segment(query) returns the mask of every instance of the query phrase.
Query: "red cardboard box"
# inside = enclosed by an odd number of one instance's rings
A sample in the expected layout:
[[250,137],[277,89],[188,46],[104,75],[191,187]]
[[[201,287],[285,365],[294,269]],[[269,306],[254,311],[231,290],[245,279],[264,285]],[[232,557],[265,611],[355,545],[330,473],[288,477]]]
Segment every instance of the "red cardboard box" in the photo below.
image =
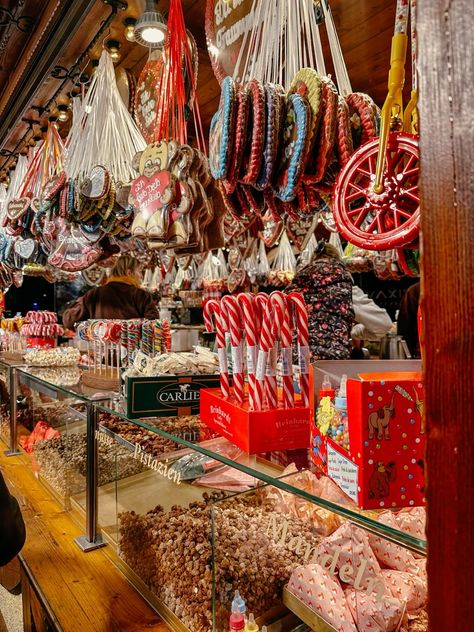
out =
[[310,424],[310,409],[300,406],[290,409],[275,409],[264,411],[250,411],[248,403],[240,404],[232,397],[227,400],[222,397],[220,389],[203,389],[201,393],[200,414],[202,421],[208,426],[249,454],[274,451],[305,448],[309,448]]
[[313,420],[311,424],[311,452],[313,461],[330,477],[363,509],[378,509],[422,505],[424,501],[424,458],[425,432],[422,419],[423,405],[423,389],[419,364],[407,361],[410,365],[401,368],[416,370],[390,370],[391,361],[381,362],[371,361],[368,368],[377,369],[381,371],[364,372],[363,362],[340,362],[335,374],[332,366],[320,367],[321,363],[330,366],[330,362],[318,363],[315,373],[315,391],[316,395],[325,372],[329,374],[334,387],[338,386],[337,380],[344,373],[348,374],[347,389],[347,406],[350,450],[346,451],[330,438],[322,435]]

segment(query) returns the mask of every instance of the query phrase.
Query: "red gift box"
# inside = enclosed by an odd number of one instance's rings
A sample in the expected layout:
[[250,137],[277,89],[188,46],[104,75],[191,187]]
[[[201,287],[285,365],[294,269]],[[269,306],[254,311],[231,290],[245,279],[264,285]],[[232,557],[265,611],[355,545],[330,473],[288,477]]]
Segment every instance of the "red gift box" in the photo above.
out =
[[[423,390],[421,373],[417,371],[387,371],[387,362],[370,362],[370,368],[382,368],[381,372],[353,373],[355,367],[361,364],[351,362],[337,369],[337,375],[347,374],[347,410],[349,430],[349,451],[345,450],[330,438],[321,434],[315,423],[311,422],[311,453],[313,461],[330,477],[363,509],[379,509],[422,505],[424,501],[424,461],[425,433],[422,416],[423,408]],[[322,368],[318,363],[320,375],[331,371],[331,367]],[[315,377],[315,393],[319,381]]]
[[274,409],[262,411],[250,411],[248,401],[241,405],[232,397],[228,399],[223,398],[220,389],[203,389],[201,393],[200,414],[202,421],[208,426],[249,454],[282,450],[289,450],[309,447],[310,422],[310,411],[308,407],[299,406],[289,409]]

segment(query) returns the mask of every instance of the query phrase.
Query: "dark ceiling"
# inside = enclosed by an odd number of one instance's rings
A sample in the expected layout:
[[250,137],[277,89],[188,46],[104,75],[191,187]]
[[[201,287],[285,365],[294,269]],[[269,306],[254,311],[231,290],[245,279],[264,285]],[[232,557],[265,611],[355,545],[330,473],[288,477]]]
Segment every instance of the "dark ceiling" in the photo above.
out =
[[[57,114],[57,105],[68,103],[71,91],[80,91],[80,77],[85,81],[93,69],[91,61],[99,58],[104,42],[112,38],[120,42],[121,62],[116,65],[132,71],[137,77],[147,58],[148,50],[125,39],[123,22],[126,18],[139,16],[144,6],[144,0],[130,0],[126,3],[115,0],[21,0],[2,0],[0,10],[0,179],[4,178],[14,163],[17,153],[26,150],[30,139],[41,134],[41,127],[47,126],[48,118]],[[369,93],[381,106],[385,96],[396,0],[331,0],[331,5],[353,89]],[[199,50],[198,98],[206,130],[218,103],[219,87],[212,70],[206,47],[205,22],[206,0],[182,0],[186,25],[195,37]],[[159,8],[166,16],[169,6],[169,0],[159,0]]]

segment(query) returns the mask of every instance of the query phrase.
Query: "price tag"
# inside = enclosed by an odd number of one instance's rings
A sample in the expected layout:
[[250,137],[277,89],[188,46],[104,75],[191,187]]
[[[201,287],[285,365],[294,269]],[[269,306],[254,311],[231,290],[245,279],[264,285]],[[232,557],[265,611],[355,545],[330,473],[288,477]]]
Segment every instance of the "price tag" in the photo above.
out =
[[227,350],[224,348],[218,348],[218,356],[220,368],[222,372],[227,373],[228,371],[228,365]]
[[243,373],[243,361],[242,346],[231,346],[232,359],[233,369],[233,373]]
[[270,377],[275,377],[277,374],[277,349],[275,345],[271,350],[270,350],[268,359],[266,375]]
[[309,374],[310,355],[310,351],[308,346],[299,346],[299,361],[300,369],[302,374]]
[[281,348],[282,371],[282,375],[287,376],[292,375],[292,348]]
[[267,352],[260,350],[258,356],[256,372],[256,377],[258,381],[263,381],[266,373],[268,354]]
[[256,367],[257,365],[257,361],[258,347],[254,345],[247,345],[247,370],[249,374],[255,374]]

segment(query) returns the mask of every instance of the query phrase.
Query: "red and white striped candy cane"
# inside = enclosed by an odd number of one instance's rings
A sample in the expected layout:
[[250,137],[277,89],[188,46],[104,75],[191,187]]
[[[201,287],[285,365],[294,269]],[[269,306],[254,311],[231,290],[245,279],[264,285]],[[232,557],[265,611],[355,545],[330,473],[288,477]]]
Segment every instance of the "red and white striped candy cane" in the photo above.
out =
[[259,388],[265,387],[266,404],[270,408],[277,408],[278,404],[278,396],[275,363],[271,356],[276,355],[274,351],[275,338],[273,325],[274,317],[274,311],[273,306],[268,296],[258,294],[255,299],[260,305],[263,315],[261,327],[259,351],[257,363],[256,380],[260,384]]
[[296,322],[298,342],[300,377],[300,387],[303,404],[305,407],[309,406],[309,366],[310,362],[308,313],[306,303],[302,294],[298,292],[292,292],[288,295],[287,300],[292,303],[296,311]]
[[220,369],[220,386],[223,398],[228,398],[230,394],[229,377],[227,358],[224,322],[222,318],[220,305],[218,301],[212,299],[207,301],[204,306],[204,320],[206,331],[211,332],[216,331],[216,336]]
[[236,296],[242,310],[243,324],[246,335],[247,367],[249,390],[249,398],[251,410],[261,410],[263,405],[263,389],[259,383],[258,387],[255,375],[257,363],[257,357],[258,349],[257,345],[258,331],[258,326],[254,300],[254,295],[242,293]]
[[283,408],[294,408],[294,391],[292,365],[292,330],[290,324],[291,320],[287,303],[286,296],[280,292],[273,292],[270,296],[270,300],[274,306],[276,317],[274,321],[276,329],[276,338],[280,337],[280,352],[282,364],[283,388]]
[[224,316],[226,320],[231,339],[231,345],[233,369],[233,387],[234,395],[239,403],[243,403],[245,394],[244,387],[243,356],[242,323],[242,314],[241,309],[236,296],[229,296],[222,297],[221,304],[221,312]]

